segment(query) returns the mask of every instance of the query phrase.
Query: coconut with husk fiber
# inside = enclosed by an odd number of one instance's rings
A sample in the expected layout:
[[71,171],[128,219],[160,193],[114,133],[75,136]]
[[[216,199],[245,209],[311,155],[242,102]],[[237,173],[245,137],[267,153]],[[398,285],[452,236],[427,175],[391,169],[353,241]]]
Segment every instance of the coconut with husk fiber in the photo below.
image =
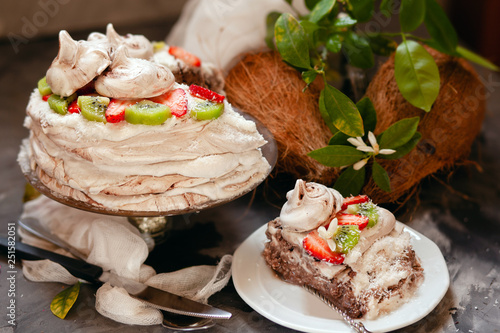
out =
[[[480,131],[485,112],[485,98],[484,87],[473,68],[463,59],[448,56],[427,48],[438,64],[441,81],[440,93],[430,112],[425,112],[409,104],[399,92],[394,76],[394,56],[390,57],[379,69],[369,85],[366,94],[372,101],[377,112],[378,121],[375,134],[379,133],[400,119],[417,116],[421,118],[418,130],[423,136],[417,147],[405,156],[397,160],[378,160],[387,171],[390,177],[392,191],[388,193],[380,189],[370,179],[362,191],[376,202],[395,202],[413,189],[425,177],[440,170],[448,168],[468,156],[473,141]],[[318,110],[318,99],[322,84],[313,84],[303,93],[304,84],[298,72],[283,62],[277,52],[272,51],[246,55],[230,72],[226,79],[226,90],[228,98],[233,104],[257,118],[273,133],[278,144],[279,156],[277,167],[278,172],[290,173],[295,177],[330,185],[338,176],[341,170],[323,166],[306,155],[310,151],[326,146],[331,135]]]

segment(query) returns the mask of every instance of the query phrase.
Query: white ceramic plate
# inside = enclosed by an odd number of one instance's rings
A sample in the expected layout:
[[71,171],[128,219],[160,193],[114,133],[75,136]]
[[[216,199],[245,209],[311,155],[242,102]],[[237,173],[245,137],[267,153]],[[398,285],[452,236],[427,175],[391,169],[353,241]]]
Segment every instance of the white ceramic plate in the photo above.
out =
[[[282,281],[267,265],[262,257],[262,253],[266,239],[265,233],[267,224],[261,227],[245,240],[234,253],[232,273],[233,282],[238,293],[247,304],[262,315],[272,321],[289,328],[305,332],[319,333],[344,332],[354,332],[335,311],[331,309],[320,300],[300,287]],[[411,236],[411,241],[424,269],[424,281],[414,297],[410,301],[391,313],[374,320],[363,320],[365,327],[374,332],[386,332],[407,326],[419,320],[432,311],[444,296],[449,286],[449,273],[444,258],[435,243],[411,228],[404,226],[405,231],[409,232]]]

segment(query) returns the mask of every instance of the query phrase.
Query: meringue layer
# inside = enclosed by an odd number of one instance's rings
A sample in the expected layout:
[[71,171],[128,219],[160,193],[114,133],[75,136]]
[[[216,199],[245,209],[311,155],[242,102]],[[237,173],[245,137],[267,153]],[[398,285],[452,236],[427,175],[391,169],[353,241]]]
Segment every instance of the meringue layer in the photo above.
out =
[[[156,126],[134,125],[123,122],[113,124],[88,121],[79,114],[60,115],[52,111],[36,90],[31,94],[24,126],[31,130],[29,139],[23,142],[19,160],[23,160],[23,156],[29,158],[30,166],[22,165],[23,171],[35,172],[44,185],[63,196],[112,210],[166,211],[187,209],[191,207],[201,208],[205,205],[234,197],[259,184],[271,169],[260,149],[266,142],[258,132],[255,123],[247,120],[233,110],[230,104],[225,101],[224,112],[219,118],[211,121],[200,121],[187,117],[171,117],[164,124]],[[186,85],[175,84],[174,88],[188,89]],[[188,107],[193,97],[188,96]]]

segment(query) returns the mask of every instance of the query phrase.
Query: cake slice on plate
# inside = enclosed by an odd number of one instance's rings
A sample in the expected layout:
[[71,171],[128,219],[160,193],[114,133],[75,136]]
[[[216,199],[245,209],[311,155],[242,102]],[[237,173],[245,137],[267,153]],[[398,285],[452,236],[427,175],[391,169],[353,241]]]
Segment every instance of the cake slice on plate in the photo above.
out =
[[375,205],[366,195],[344,198],[335,190],[319,184],[297,180],[295,188],[287,193],[287,201],[283,206],[279,217],[268,223],[266,234],[269,241],[265,244],[263,255],[268,265],[287,282],[311,287],[354,318],[374,319],[399,307],[413,296],[424,279],[423,270],[410,242],[410,235],[403,231],[401,224],[397,224],[394,215],[388,211]]

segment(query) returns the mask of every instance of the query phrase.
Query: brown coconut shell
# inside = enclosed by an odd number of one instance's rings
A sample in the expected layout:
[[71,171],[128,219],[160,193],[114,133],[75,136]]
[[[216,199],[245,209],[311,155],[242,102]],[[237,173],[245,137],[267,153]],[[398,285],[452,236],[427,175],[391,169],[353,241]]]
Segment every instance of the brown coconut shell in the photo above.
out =
[[387,170],[391,181],[392,192],[387,193],[379,189],[372,180],[364,187],[364,191],[376,202],[394,202],[414,188],[423,178],[440,170],[446,169],[468,156],[470,152],[471,145],[481,129],[486,107],[486,100],[485,88],[475,71],[466,60],[449,56],[428,48],[429,52],[435,59],[438,66],[441,80],[440,92],[430,112],[426,112],[411,105],[403,97],[399,91],[394,76],[394,55],[382,65],[369,85],[366,94],[372,101],[377,112],[378,120],[375,134],[382,132],[392,124],[401,119],[409,117],[420,116],[418,131],[422,134],[422,138],[416,148],[403,158],[396,160],[378,160],[383,167]]
[[337,169],[324,166],[306,155],[311,151],[326,146],[331,136],[331,132],[325,124],[318,110],[318,99],[322,87],[320,83],[315,82],[306,91],[302,92],[305,84],[298,72],[282,61],[279,53],[272,51],[246,55],[227,75],[225,85],[225,90],[230,103],[255,117],[269,129],[276,139],[278,148],[278,161],[276,167],[276,172],[285,172],[308,181],[314,181],[330,185],[338,175]]

